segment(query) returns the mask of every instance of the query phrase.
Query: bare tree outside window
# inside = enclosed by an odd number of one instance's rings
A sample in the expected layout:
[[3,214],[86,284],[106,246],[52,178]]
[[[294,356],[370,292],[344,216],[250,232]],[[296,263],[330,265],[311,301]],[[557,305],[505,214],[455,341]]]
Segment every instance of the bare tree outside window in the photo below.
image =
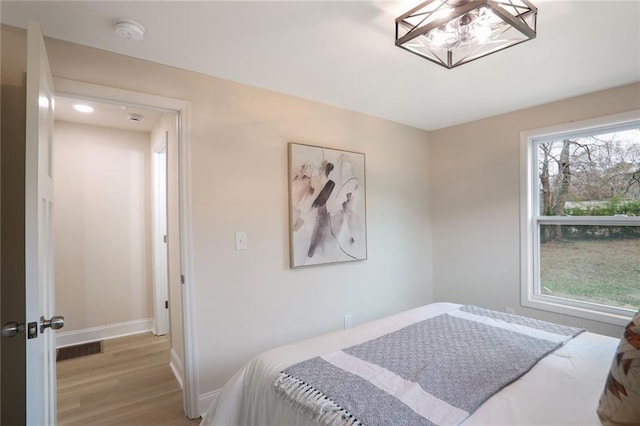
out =
[[618,225],[610,221],[622,217],[640,217],[640,128],[618,130],[537,142],[539,217],[611,217],[608,223],[585,224],[556,222],[539,225],[540,289],[542,294],[631,309],[640,308],[640,225],[626,223]]
[[640,215],[640,130],[628,130],[627,131],[540,143],[538,147],[538,155],[540,186],[540,215],[547,216],[573,215],[578,216],[606,216],[618,214]]

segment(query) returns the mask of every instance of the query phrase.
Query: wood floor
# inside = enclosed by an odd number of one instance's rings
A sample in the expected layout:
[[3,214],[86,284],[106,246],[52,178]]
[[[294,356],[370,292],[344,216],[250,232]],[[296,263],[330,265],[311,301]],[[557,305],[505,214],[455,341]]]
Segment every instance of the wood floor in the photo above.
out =
[[104,353],[57,362],[58,412],[58,424],[62,426],[67,425],[121,425],[133,426],[154,425],[185,425],[194,426],[199,424],[199,420],[190,420],[184,417],[182,405],[182,392],[169,366],[170,352],[169,342],[165,336],[156,337],[152,332],[104,341]]

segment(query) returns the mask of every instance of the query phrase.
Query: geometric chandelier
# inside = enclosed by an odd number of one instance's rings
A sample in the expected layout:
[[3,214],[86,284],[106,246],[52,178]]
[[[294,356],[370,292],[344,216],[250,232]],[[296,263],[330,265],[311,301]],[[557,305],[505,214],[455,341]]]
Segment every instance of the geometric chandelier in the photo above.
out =
[[400,47],[450,69],[471,61],[536,37],[537,8],[527,0],[427,0],[396,19],[396,46]]

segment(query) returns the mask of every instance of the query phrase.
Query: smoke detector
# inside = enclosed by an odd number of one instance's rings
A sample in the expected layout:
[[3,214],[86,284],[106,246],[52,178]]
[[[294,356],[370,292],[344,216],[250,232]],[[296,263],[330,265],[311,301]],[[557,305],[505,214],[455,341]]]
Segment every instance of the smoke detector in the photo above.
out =
[[118,36],[123,39],[128,40],[140,40],[144,37],[145,29],[142,25],[135,21],[126,19],[119,19],[114,21],[115,31]]

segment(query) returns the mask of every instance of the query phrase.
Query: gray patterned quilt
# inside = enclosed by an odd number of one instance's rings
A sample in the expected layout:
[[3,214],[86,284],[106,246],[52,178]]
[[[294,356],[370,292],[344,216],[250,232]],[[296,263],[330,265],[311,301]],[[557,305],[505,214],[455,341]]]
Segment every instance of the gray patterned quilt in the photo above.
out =
[[584,330],[488,310],[473,306],[463,306],[458,309],[414,324],[383,336],[355,346],[307,360],[285,369],[275,383],[276,390],[298,410],[306,412],[321,424],[336,425],[459,425],[488,398],[527,372],[541,359]]

